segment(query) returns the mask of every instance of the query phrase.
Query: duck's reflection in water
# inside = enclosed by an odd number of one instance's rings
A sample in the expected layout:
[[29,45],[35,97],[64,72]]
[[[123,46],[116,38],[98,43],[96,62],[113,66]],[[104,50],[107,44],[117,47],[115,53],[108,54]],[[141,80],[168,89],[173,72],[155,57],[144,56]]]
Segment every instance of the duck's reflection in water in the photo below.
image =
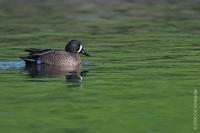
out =
[[81,72],[77,72],[80,70],[81,66],[82,65],[72,66],[64,66],[48,65],[44,64],[36,65],[38,64],[33,64],[31,65],[26,65],[25,67],[25,71],[29,72],[29,76],[32,78],[51,78],[61,76],[65,76],[66,81],[69,82],[78,82],[82,81],[87,74],[88,72],[88,70],[83,71]]

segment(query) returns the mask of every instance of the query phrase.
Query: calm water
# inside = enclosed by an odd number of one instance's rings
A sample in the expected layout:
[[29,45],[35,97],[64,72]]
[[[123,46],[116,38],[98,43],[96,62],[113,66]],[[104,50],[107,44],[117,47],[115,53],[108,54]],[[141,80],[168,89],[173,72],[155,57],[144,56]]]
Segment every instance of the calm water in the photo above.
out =
[[[194,102],[194,89],[199,92],[200,78],[200,4],[191,2],[171,3],[162,2],[158,3],[115,3],[103,4],[102,2],[98,3],[70,2],[50,0],[27,2],[23,0],[19,2],[7,1],[1,0],[0,5],[0,117],[0,133],[7,133],[118,133],[190,133],[199,131],[193,130],[194,126],[193,122]],[[81,70],[75,73],[67,74],[62,73],[50,75],[42,72],[40,66],[31,69],[25,68],[24,64],[18,57],[26,54],[24,48],[48,48],[63,49],[67,41],[72,39],[80,40],[84,44],[85,49],[93,56],[89,58],[81,55],[83,61]],[[199,116],[199,109],[200,105],[198,105],[198,123],[200,123]]]

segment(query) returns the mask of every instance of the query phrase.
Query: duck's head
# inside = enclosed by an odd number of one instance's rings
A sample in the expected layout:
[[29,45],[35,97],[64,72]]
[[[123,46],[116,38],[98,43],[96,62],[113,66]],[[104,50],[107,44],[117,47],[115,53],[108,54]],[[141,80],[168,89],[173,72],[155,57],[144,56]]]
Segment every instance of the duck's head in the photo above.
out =
[[86,56],[90,57],[89,53],[88,53],[83,49],[83,45],[78,41],[76,40],[72,40],[68,42],[65,47],[65,51],[73,53],[80,53]]

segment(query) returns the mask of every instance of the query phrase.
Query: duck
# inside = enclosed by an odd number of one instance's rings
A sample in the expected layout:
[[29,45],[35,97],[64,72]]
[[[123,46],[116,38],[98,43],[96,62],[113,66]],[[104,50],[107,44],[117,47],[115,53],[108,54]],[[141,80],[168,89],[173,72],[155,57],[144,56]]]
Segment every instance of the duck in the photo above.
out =
[[24,60],[26,65],[39,64],[57,65],[60,66],[60,65],[69,66],[74,66],[79,65],[81,64],[81,60],[78,54],[79,53],[80,53],[86,56],[90,57],[90,54],[83,49],[83,45],[77,40],[71,40],[66,44],[65,49],[66,50],[48,49],[41,49],[29,48],[24,50],[27,52],[29,52],[29,54],[28,56],[24,56],[20,57],[23,61]]

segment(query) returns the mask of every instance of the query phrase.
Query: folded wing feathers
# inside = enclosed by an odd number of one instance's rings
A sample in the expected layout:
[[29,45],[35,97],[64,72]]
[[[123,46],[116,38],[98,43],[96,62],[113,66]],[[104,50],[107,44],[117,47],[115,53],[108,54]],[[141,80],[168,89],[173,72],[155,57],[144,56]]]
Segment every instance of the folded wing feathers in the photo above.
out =
[[29,52],[29,55],[27,56],[19,57],[24,60],[26,64],[29,64],[36,63],[39,57],[45,54],[51,53],[52,52],[59,51],[61,50],[49,49],[41,49],[29,48],[24,50],[27,52]]
[[55,51],[56,50],[50,49],[41,49],[29,48],[24,50],[27,52],[30,52],[28,56],[19,57],[22,59],[26,62],[36,62],[38,58],[42,55]]

